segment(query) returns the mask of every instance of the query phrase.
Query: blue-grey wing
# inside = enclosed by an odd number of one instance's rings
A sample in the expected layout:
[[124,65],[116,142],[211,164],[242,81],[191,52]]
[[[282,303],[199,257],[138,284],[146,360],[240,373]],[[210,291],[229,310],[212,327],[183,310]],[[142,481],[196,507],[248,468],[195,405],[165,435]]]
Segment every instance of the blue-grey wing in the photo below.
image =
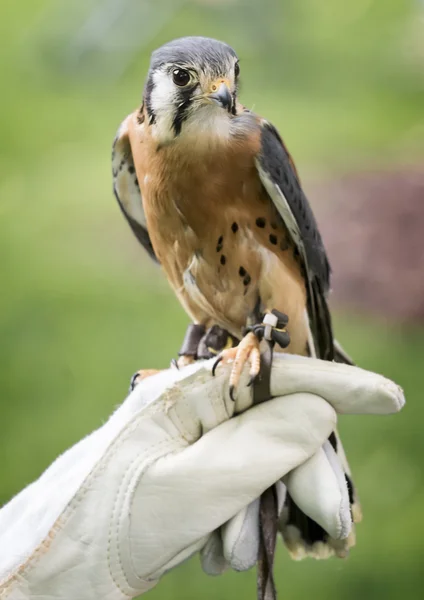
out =
[[114,193],[121,210],[135,235],[152,259],[157,260],[148,231],[140,189],[135,169],[128,132],[126,119],[121,124],[113,143],[112,152],[112,164],[113,186]]
[[333,334],[330,314],[327,303],[327,296],[330,286],[330,266],[318,227],[310,205],[301,187],[293,162],[276,129],[268,121],[263,121],[261,132],[261,149],[255,161],[261,181],[282,219],[290,235],[302,262],[308,293],[308,313],[315,349],[317,356],[324,359],[333,360],[334,356]]

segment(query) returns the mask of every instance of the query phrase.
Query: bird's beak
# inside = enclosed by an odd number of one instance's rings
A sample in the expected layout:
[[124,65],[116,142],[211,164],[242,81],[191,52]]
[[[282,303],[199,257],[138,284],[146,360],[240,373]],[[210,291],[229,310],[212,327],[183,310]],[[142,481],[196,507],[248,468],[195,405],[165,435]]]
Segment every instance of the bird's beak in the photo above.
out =
[[207,97],[228,111],[230,111],[232,107],[233,100],[231,92],[229,87],[229,83],[224,80],[219,80],[211,85],[212,92]]

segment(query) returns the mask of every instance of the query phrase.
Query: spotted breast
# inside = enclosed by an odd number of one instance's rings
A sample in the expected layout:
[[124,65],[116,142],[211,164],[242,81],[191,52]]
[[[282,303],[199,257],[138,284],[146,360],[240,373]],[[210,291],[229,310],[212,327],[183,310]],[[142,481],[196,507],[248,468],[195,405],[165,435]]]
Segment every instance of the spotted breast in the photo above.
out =
[[[209,147],[205,151],[182,144],[164,147],[157,151],[157,144],[151,137],[149,129],[141,127],[134,116],[128,129],[141,192],[147,225],[154,251],[179,299],[194,321],[207,325],[218,324],[240,338],[248,320],[255,318],[255,311],[276,308],[289,316],[290,352],[305,353],[308,331],[304,314],[306,303],[305,285],[296,253],[281,217],[269,199],[258,176],[255,160],[260,141],[259,123],[256,135],[250,135],[244,140],[239,138]],[[243,142],[243,152],[238,151]]]

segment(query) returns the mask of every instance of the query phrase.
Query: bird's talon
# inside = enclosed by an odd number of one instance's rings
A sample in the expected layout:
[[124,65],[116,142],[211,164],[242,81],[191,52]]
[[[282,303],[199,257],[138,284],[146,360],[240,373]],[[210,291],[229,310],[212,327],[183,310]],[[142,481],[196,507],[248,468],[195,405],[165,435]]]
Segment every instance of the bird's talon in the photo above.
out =
[[160,371],[156,369],[143,369],[138,371],[132,376],[130,381],[129,392],[132,392],[139,383],[143,380],[153,375],[157,374]]
[[235,390],[236,392],[235,387],[234,385],[230,385],[229,388],[229,395],[232,401],[234,402],[236,401]]
[[212,376],[215,376],[216,372],[216,369],[220,363],[223,359],[223,356],[221,355],[219,356],[218,356],[212,368]]
[[242,340],[238,346],[227,349],[222,352],[215,362],[212,369],[212,374],[215,375],[216,369],[219,363],[223,361],[227,364],[232,364],[229,382],[229,390],[230,398],[235,401],[237,394],[237,390],[241,374],[246,363],[250,363],[250,381],[248,385],[251,385],[259,373],[260,367],[260,362],[259,341],[256,335],[251,330]]
[[132,392],[136,386],[137,385],[137,381],[139,377],[139,371],[137,371],[137,372],[133,374],[130,380],[129,391],[130,392]]

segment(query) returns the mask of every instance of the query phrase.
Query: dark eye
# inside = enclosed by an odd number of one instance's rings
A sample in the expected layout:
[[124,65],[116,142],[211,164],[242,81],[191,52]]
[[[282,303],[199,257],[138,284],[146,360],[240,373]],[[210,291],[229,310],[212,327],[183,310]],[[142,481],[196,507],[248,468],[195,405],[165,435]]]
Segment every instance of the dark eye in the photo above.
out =
[[189,72],[183,69],[177,68],[179,69],[174,69],[173,74],[173,80],[175,84],[182,87],[187,85],[190,81],[191,77]]
[[238,61],[235,65],[234,69],[235,77],[236,79],[239,76],[240,72],[240,67]]

